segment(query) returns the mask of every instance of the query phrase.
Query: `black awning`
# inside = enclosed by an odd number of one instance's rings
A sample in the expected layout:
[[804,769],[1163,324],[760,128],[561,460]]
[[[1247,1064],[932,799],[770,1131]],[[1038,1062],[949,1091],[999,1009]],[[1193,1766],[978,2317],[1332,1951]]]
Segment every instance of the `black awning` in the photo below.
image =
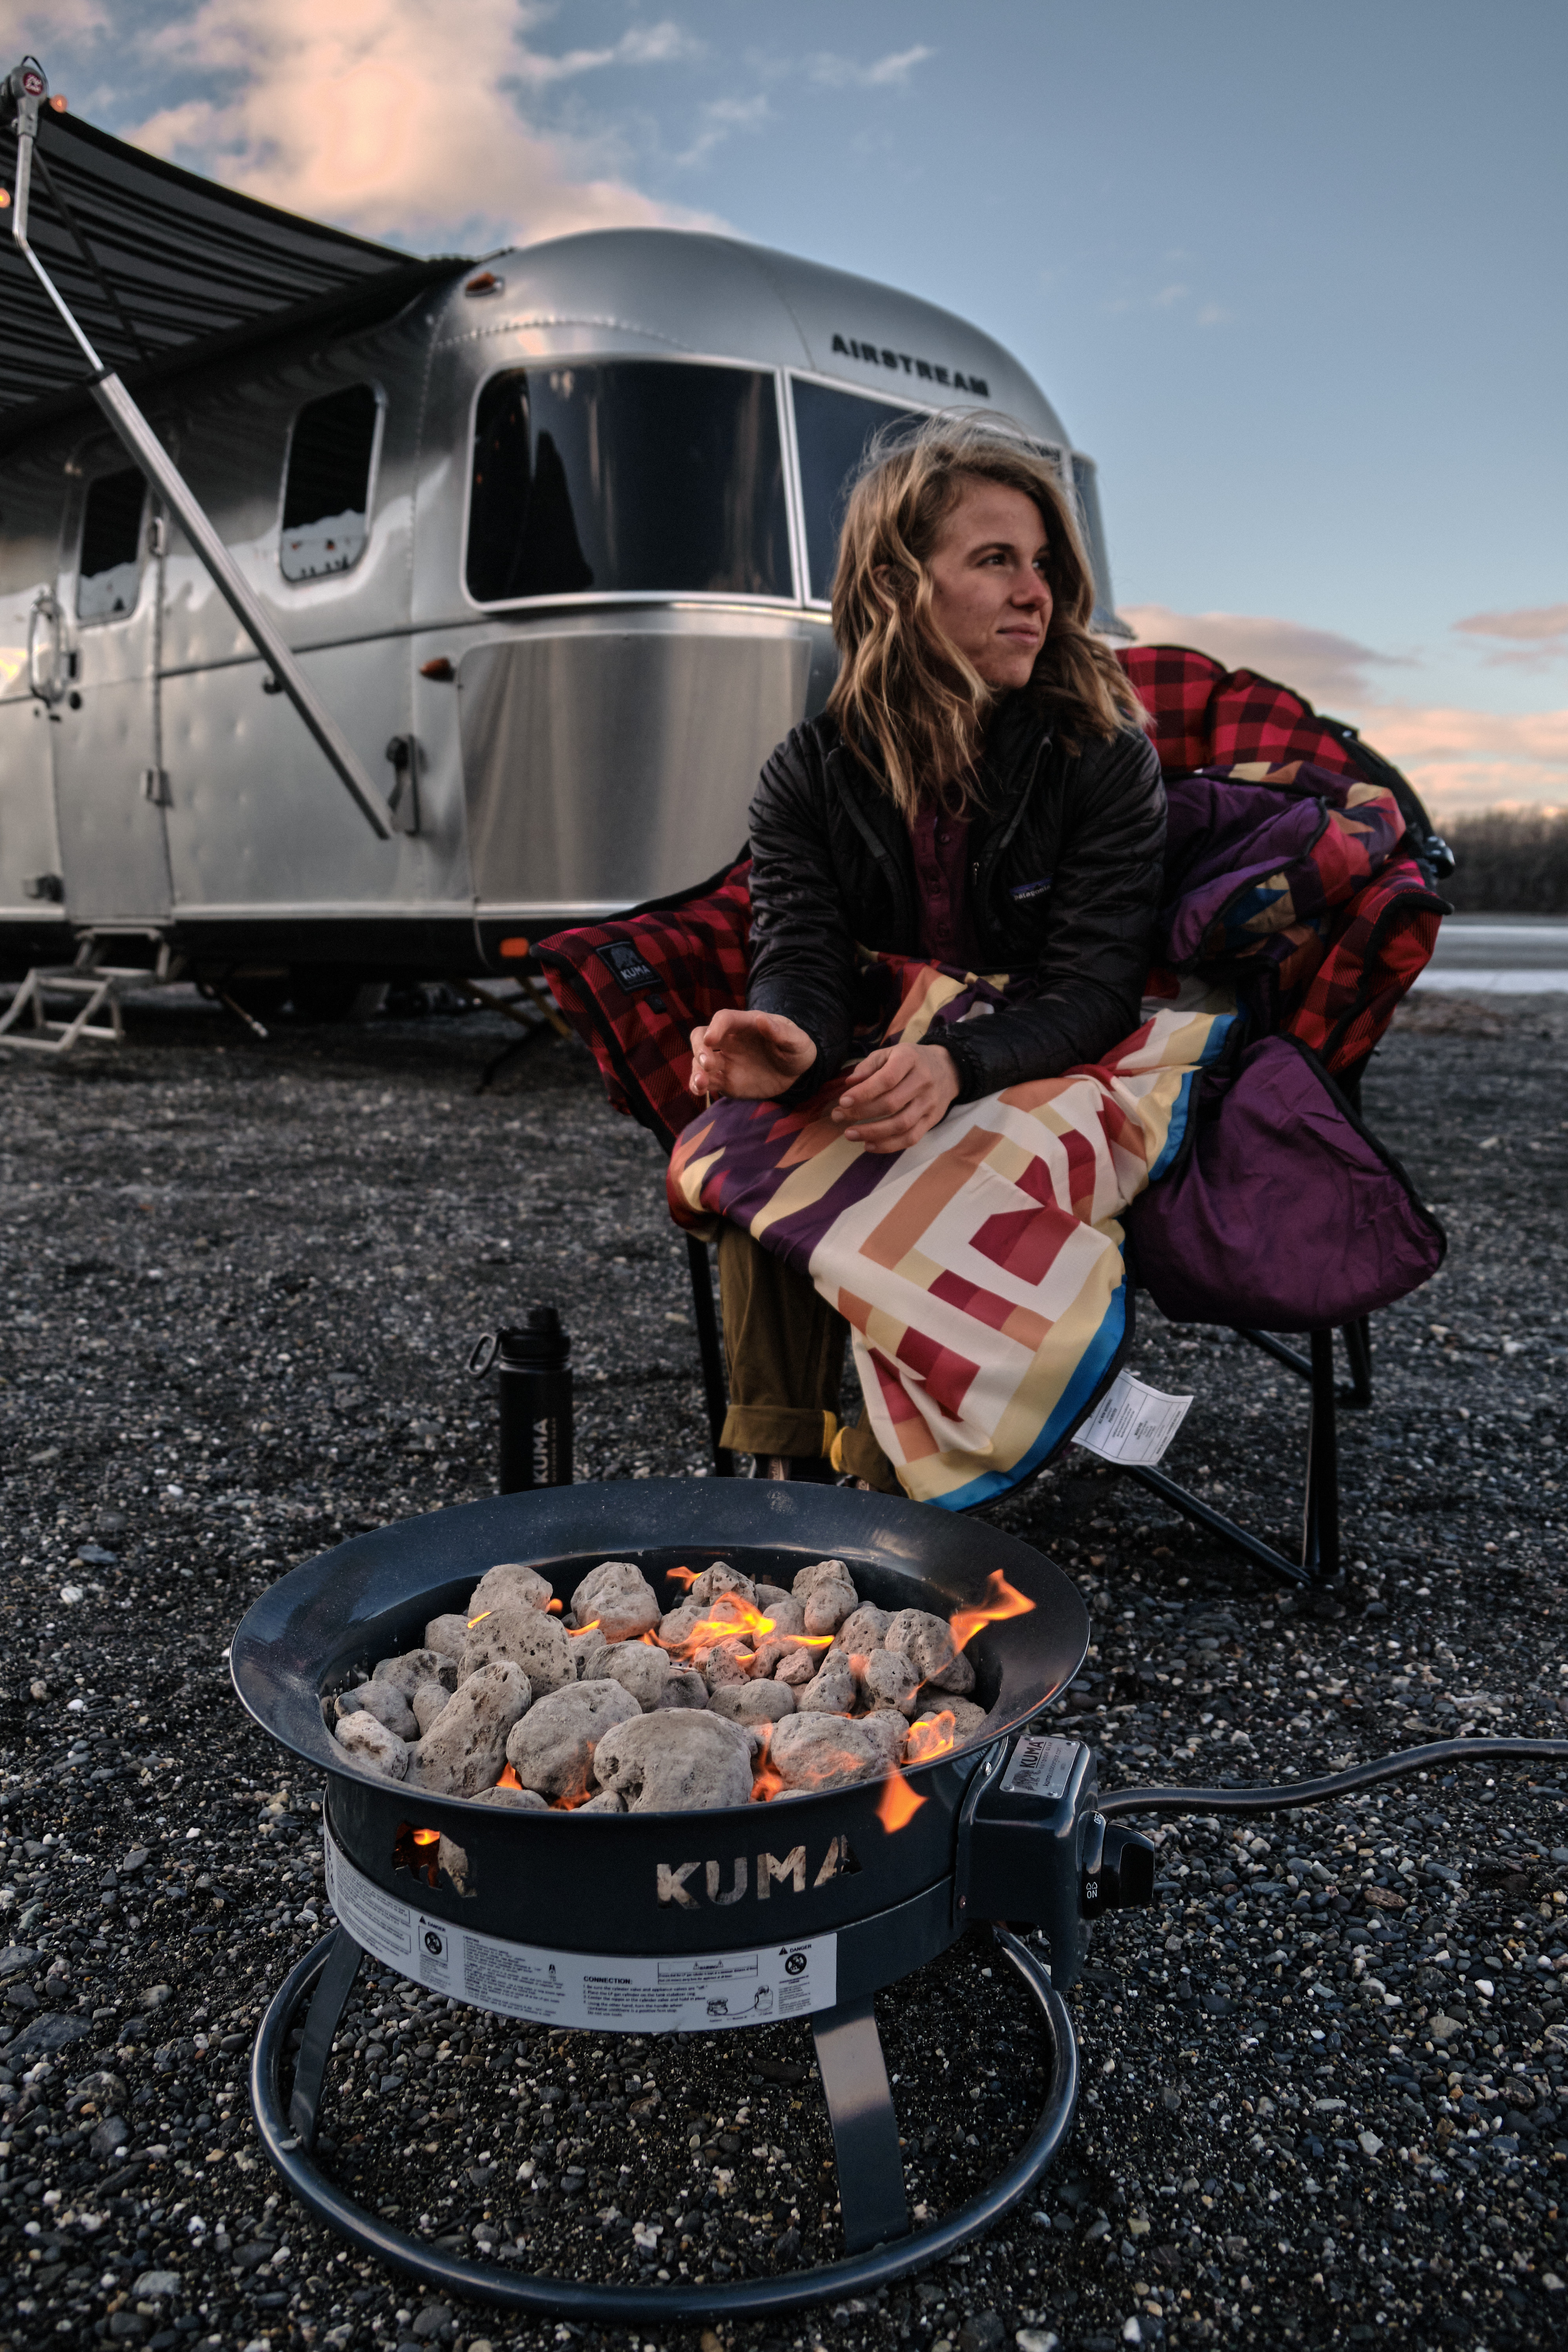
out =
[[[134,386],[244,344],[319,323],[343,327],[390,315],[425,286],[468,266],[461,257],[423,260],[287,214],[173,166],[78,120],[44,109],[37,142],[28,232],[33,247],[104,362]],[[11,216],[0,211],[0,442],[73,409],[83,399],[87,370],[80,352],[7,233]],[[8,121],[0,131],[0,175],[8,190],[16,186],[16,135]]]

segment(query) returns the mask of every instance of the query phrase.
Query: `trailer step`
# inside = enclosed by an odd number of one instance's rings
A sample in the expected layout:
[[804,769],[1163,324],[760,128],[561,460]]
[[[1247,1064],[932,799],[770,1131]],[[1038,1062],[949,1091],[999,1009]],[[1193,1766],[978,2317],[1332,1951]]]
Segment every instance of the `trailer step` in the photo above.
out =
[[[90,930],[80,937],[76,960],[70,964],[30,968],[0,1017],[0,1045],[61,1056],[83,1039],[119,1045],[125,1041],[120,998],[131,990],[169,983],[183,976],[184,961],[157,931],[136,934],[157,941],[156,960],[152,967],[107,964],[97,960],[113,940],[129,936],[123,930],[101,936]],[[74,1000],[76,1009],[64,1020],[49,1013],[46,998]],[[30,1026],[21,1026],[26,1015],[30,1015]]]

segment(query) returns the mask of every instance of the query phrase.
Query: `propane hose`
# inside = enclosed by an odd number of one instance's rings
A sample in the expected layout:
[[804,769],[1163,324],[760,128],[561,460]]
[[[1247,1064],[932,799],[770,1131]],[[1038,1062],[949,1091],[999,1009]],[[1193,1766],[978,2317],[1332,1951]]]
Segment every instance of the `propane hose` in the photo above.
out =
[[1491,1760],[1568,1762],[1568,1739],[1500,1738],[1445,1740],[1381,1756],[1343,1771],[1291,1784],[1260,1784],[1252,1786],[1176,1787],[1118,1790],[1097,1797],[1094,1809],[1104,1818],[1144,1812],[1168,1814],[1263,1814],[1301,1808],[1440,1766]]

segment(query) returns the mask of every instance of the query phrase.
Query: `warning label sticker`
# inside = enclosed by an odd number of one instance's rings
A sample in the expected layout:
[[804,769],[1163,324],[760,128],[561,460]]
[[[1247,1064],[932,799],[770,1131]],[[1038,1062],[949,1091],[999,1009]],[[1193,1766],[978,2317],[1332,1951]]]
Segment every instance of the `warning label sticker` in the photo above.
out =
[[541,2023],[616,2030],[695,2032],[760,2023],[830,2009],[837,2003],[837,1936],[831,1935],[751,1950],[648,1958],[593,1955],[527,1946],[469,1931],[390,1895],[359,1871],[324,1829],[327,1895],[340,1923],[370,1955],[433,1990],[505,2015]]

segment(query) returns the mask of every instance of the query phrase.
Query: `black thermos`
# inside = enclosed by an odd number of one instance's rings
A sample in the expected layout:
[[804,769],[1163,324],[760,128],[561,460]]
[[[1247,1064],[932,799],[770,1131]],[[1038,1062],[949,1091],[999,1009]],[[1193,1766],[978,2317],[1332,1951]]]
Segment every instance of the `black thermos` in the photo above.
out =
[[525,1327],[502,1328],[497,1336],[494,1359],[499,1377],[499,1493],[571,1484],[573,1476],[572,1382],[568,1362],[570,1343],[555,1306],[546,1304],[530,1308]]

